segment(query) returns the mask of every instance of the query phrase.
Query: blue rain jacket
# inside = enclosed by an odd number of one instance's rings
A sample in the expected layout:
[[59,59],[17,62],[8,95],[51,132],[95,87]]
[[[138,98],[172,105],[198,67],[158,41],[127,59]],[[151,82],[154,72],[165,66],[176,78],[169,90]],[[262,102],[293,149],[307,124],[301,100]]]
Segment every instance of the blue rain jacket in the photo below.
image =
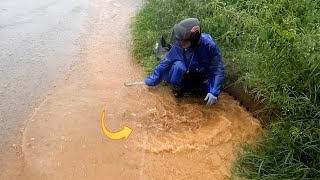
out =
[[163,79],[167,79],[167,82],[172,85],[179,85],[183,78],[183,74],[187,72],[194,73],[203,73],[208,75],[208,81],[206,85],[207,92],[212,94],[217,97],[220,93],[220,90],[225,78],[225,68],[222,59],[221,55],[220,50],[213,39],[209,34],[202,33],[200,45],[196,48],[192,49],[184,49],[177,44],[173,45],[166,57],[154,70],[153,74],[152,74],[145,79],[145,83],[150,86],[155,86],[159,84]]

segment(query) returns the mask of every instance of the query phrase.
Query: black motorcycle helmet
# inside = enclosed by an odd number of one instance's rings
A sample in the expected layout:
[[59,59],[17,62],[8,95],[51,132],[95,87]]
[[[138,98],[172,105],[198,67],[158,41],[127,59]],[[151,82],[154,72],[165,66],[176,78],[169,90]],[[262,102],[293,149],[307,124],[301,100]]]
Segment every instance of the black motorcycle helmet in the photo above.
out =
[[190,41],[191,45],[191,48],[195,48],[196,47],[200,44],[201,40],[201,28],[200,21],[196,18],[189,18],[182,21],[174,26],[173,29],[171,37],[171,44],[174,44],[178,42],[180,45],[181,43]]

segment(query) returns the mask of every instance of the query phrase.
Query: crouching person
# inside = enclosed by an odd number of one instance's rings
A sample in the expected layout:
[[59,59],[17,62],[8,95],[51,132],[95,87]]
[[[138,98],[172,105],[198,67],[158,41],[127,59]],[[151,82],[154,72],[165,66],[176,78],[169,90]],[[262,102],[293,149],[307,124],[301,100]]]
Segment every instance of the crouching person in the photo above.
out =
[[185,92],[196,87],[203,86],[206,92],[205,100],[209,106],[215,104],[221,91],[221,87],[224,81],[225,75],[225,69],[219,49],[215,42],[209,34],[201,33],[200,21],[195,18],[188,18],[175,25],[172,32],[171,42],[172,46],[165,59],[155,68],[153,73],[145,79],[145,83],[149,86],[157,86],[162,80],[166,80],[173,88],[173,92],[176,97],[180,96]]

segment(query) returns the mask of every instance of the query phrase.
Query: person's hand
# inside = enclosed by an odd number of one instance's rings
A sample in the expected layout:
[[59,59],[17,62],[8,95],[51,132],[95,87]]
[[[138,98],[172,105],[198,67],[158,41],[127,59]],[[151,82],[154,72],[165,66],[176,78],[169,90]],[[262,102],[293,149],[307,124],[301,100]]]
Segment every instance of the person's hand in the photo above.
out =
[[207,93],[206,97],[205,97],[204,101],[207,101],[207,105],[210,106],[216,103],[217,99],[217,97],[210,93]]
[[149,79],[147,78],[146,77],[144,81],[145,85],[147,85],[148,87],[152,86],[152,85]]

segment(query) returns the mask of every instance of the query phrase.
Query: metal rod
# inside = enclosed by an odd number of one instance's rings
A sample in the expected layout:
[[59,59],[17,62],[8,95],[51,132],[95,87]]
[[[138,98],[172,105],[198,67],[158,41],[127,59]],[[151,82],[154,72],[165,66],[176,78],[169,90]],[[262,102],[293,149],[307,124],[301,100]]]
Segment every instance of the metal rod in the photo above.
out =
[[131,86],[142,85],[146,85],[145,82],[127,82],[129,83],[124,83],[125,86]]

